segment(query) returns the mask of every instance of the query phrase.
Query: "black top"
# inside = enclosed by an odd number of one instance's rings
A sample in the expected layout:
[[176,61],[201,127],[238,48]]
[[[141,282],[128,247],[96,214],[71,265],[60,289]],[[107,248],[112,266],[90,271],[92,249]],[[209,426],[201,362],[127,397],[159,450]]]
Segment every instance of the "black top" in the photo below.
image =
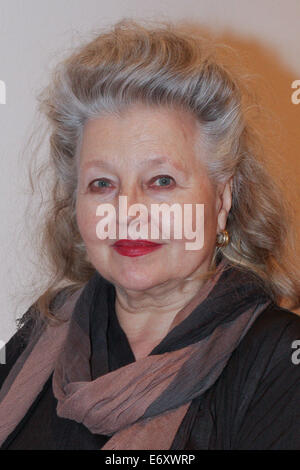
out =
[[[199,450],[206,449],[239,450],[300,449],[300,365],[291,357],[300,358],[292,346],[293,341],[300,340],[300,317],[295,314],[272,303],[256,320],[232,355],[227,365],[216,383],[199,398],[193,400],[174,439],[171,449]],[[110,437],[93,434],[83,425],[68,419],[58,417],[56,413],[57,401],[52,392],[52,374],[37,398],[20,423],[2,445],[1,449],[50,450],[100,449]],[[111,371],[135,361],[135,358],[125,334],[119,324],[114,306],[114,292],[108,300],[109,306],[109,324],[107,330],[107,336],[109,367]],[[30,321],[15,334],[6,345],[6,365],[0,365],[0,387],[26,344],[24,331],[30,331]],[[97,377],[97,365],[100,359],[96,352],[100,350],[97,334],[97,318],[92,322],[91,337],[91,367],[93,379]]]

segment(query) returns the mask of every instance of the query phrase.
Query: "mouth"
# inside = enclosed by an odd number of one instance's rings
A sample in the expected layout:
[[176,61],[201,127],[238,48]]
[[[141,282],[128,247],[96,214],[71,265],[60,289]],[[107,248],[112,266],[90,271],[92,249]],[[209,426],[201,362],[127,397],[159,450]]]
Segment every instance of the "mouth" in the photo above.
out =
[[115,242],[112,246],[120,255],[125,256],[133,257],[140,256],[147,254],[163,246],[163,244],[154,242],[147,240],[120,240]]

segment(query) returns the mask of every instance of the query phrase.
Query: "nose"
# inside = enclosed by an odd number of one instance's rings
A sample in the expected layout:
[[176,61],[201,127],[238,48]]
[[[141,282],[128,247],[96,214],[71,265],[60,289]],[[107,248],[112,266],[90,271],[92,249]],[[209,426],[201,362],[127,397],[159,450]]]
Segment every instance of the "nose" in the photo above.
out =
[[[132,184],[122,188],[118,195],[117,208],[117,212],[121,219],[118,219],[118,223],[126,223],[128,227],[133,220],[137,218],[140,220],[143,225],[149,223],[149,202],[146,197],[141,188],[136,184]],[[145,206],[140,208],[138,207],[132,207],[137,204]],[[129,216],[130,210],[132,211]]]
[[138,181],[134,178],[130,179],[130,181],[129,182],[127,177],[127,182],[122,184],[120,190],[118,194],[118,196],[126,196],[127,205],[128,209],[129,207],[134,205],[135,204],[142,204],[146,206],[149,205],[149,201],[141,186]]
[[124,187],[122,189],[119,193],[119,196],[125,196],[126,198],[128,208],[134,204],[141,203],[142,197],[138,188],[137,189],[137,185],[133,183],[134,184],[127,185]]

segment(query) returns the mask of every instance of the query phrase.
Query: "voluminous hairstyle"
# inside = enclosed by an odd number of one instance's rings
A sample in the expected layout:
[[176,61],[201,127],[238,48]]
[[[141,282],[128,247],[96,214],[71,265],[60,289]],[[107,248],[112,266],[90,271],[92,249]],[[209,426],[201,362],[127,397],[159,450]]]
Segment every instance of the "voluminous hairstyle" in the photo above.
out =
[[293,242],[289,222],[288,207],[279,190],[264,168],[264,156],[259,133],[251,121],[249,112],[256,107],[251,92],[246,89],[244,77],[235,68],[226,66],[218,56],[218,46],[210,39],[168,21],[151,23],[134,21],[125,18],[76,49],[55,67],[50,85],[39,94],[39,109],[47,117],[51,130],[49,150],[50,165],[54,172],[54,185],[52,189],[51,205],[47,211],[47,219],[43,226],[41,242],[43,250],[53,274],[46,289],[36,302],[37,309],[49,318],[53,317],[50,304],[63,285],[71,290],[83,286],[96,270],[87,259],[85,247],[77,227],[75,209],[77,181],[76,159],[84,125],[90,119],[99,117],[107,113],[119,113],[131,105],[139,103],[149,106],[164,106],[186,110],[195,116],[199,125],[199,146],[206,146],[209,156],[205,162],[211,180],[216,184],[225,182],[232,178],[232,206],[228,216],[227,229],[230,235],[230,244],[224,248],[216,247],[211,268],[212,273],[219,253],[231,264],[252,271],[259,279],[275,301],[279,303],[283,299],[288,299],[292,307],[299,307],[299,277],[285,251]]

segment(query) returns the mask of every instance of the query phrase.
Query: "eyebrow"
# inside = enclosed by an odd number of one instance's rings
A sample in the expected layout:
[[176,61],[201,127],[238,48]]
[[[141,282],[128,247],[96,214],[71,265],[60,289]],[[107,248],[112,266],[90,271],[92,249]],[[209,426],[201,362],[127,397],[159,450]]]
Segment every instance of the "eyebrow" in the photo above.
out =
[[[185,173],[184,169],[181,165],[176,162],[176,165],[168,156],[163,156],[161,157],[150,157],[145,159],[138,163],[138,167],[148,167],[160,166],[166,163],[172,166],[177,170],[181,172]],[[82,166],[86,169],[94,167],[104,168],[110,170],[114,170],[114,165],[110,162],[106,160],[98,159],[94,159],[89,161]]]

